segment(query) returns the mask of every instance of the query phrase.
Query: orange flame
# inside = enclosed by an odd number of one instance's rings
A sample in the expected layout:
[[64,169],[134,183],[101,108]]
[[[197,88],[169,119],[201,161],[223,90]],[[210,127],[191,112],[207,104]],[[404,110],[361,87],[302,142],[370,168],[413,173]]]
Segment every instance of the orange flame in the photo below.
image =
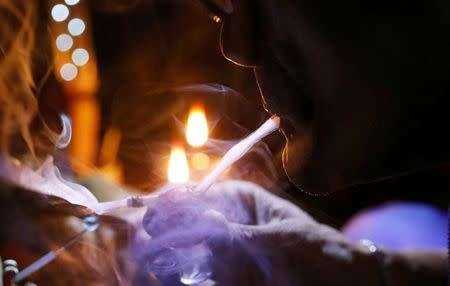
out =
[[199,147],[205,144],[208,139],[208,127],[205,112],[203,108],[199,106],[194,106],[196,107],[191,108],[188,119],[187,123],[186,132],[186,139],[189,144],[194,147]]
[[169,182],[174,183],[185,183],[189,181],[189,168],[187,160],[186,154],[183,148],[179,146],[174,146],[171,151],[169,160],[168,169],[168,178]]

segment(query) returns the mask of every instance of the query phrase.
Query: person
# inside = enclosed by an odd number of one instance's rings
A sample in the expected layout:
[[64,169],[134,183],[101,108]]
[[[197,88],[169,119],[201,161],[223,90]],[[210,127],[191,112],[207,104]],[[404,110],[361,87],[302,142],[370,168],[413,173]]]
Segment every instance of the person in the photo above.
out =
[[[254,69],[265,109],[282,117],[281,130],[287,140],[283,156],[283,166],[291,182],[304,192],[314,195],[323,195],[354,185],[412,172],[448,163],[450,155],[450,135],[445,124],[449,122],[450,36],[450,3],[436,0],[430,2],[382,1],[362,3],[354,0],[331,2],[301,0],[297,1],[201,0],[215,15],[215,20],[222,23],[220,46],[223,56],[240,66]],[[213,252],[213,279],[224,285],[445,285],[447,260],[446,250],[426,251],[413,250],[401,251],[379,247],[369,242],[364,244],[352,243],[337,230],[317,222],[298,207],[273,195],[253,184],[240,181],[217,183],[207,192],[193,199],[177,194],[165,194],[147,212],[143,225],[152,238],[146,252],[139,257],[150,262],[162,246],[175,248],[206,241]]]

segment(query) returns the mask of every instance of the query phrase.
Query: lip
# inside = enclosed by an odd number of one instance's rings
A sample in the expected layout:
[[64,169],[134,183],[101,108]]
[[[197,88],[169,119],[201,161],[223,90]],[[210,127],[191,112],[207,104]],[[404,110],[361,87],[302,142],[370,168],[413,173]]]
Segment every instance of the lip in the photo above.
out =
[[287,139],[291,139],[295,137],[299,133],[295,127],[295,126],[291,120],[285,117],[281,117],[280,128],[280,130]]
[[[286,96],[297,97],[301,98],[295,104],[308,102],[310,98],[306,96],[307,89],[304,82],[297,71],[293,71],[285,62],[281,56],[276,51],[272,51],[265,64],[255,68],[256,78],[261,89],[266,98],[265,103],[265,107],[268,112],[277,114],[281,117],[280,130],[287,139],[291,139],[302,134],[305,128],[304,124],[308,125],[310,119],[308,115],[304,118],[306,113],[302,113],[302,109],[297,112],[299,113],[293,111],[293,106],[285,105],[290,103],[283,102],[283,104],[279,101],[274,100],[273,94],[279,91],[275,88],[271,87],[267,93],[264,87],[265,83],[260,81],[258,74],[267,74],[265,71],[265,65],[269,66],[268,70],[277,70],[281,82],[280,86],[284,86],[286,90],[281,90],[287,93]],[[267,82],[267,76],[265,76]],[[308,106],[309,104],[303,105]]]
[[[286,142],[283,156],[287,156],[287,149],[290,144],[291,150],[295,149],[294,145],[298,144],[303,147],[304,136],[308,134],[313,120],[314,112],[312,97],[304,79],[306,75],[292,69],[274,49],[269,47],[264,55],[259,65],[254,68],[256,79],[260,90],[263,96],[263,103],[265,110],[272,114],[277,114],[281,118],[279,131],[283,136]],[[296,161],[292,155],[291,162]]]

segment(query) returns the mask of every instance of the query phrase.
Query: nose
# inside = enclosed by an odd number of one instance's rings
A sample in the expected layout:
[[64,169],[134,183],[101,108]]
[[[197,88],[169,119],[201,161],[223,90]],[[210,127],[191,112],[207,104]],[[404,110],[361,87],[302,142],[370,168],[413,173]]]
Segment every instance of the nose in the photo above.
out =
[[224,57],[235,64],[246,67],[253,67],[258,65],[261,47],[261,44],[263,36],[259,27],[258,18],[258,10],[255,3],[257,1],[240,0],[242,1],[233,1],[233,12],[225,17],[221,32],[221,38],[220,45],[221,51]]

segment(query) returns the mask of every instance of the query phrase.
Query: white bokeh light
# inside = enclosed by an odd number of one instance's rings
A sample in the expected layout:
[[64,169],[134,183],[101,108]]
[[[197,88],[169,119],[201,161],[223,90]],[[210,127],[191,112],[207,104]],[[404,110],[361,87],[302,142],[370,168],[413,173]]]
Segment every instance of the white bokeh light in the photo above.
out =
[[78,70],[76,66],[70,63],[65,63],[60,69],[60,74],[63,79],[67,81],[70,81],[74,79],[78,74]]
[[79,18],[75,18],[71,20],[70,20],[68,24],[68,30],[71,35],[76,36],[80,35],[84,32],[85,28],[85,24],[84,21]]
[[86,64],[88,62],[89,58],[89,54],[87,50],[82,48],[77,48],[79,49],[75,49],[72,53],[72,61],[78,66],[82,66]]
[[56,46],[58,50],[64,52],[64,51],[68,51],[72,46],[73,44],[73,40],[71,36],[67,34],[60,34],[56,39]]
[[65,20],[66,20],[69,15],[69,11],[68,7],[62,4],[58,4],[54,6],[51,11],[52,18],[57,22],[61,22]]
[[66,4],[71,6],[74,5],[78,4],[80,0],[65,0],[65,2]]

